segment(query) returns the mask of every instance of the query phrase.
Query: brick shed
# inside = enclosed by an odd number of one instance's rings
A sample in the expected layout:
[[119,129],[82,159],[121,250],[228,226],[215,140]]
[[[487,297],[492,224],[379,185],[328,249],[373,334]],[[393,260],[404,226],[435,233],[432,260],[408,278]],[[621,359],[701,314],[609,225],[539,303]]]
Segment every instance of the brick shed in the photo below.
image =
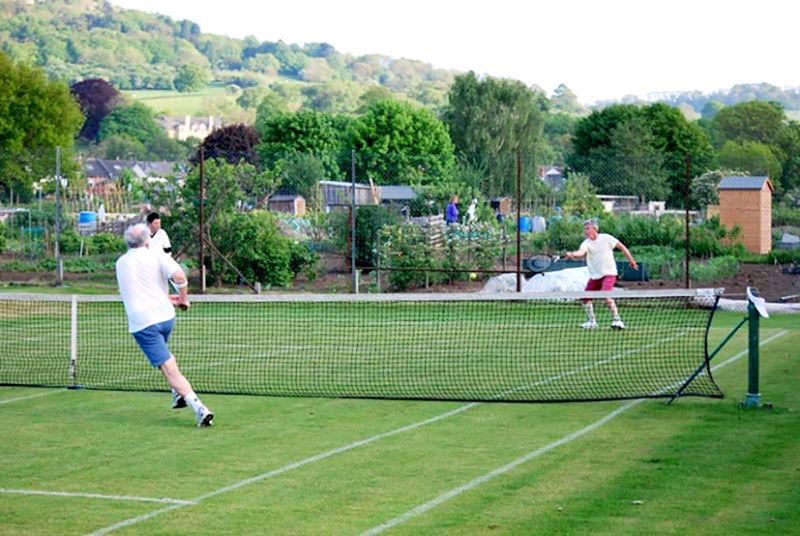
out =
[[772,197],[773,187],[768,177],[742,176],[729,176],[722,179],[719,186],[719,205],[720,221],[722,225],[729,229],[738,224],[742,230],[741,238],[746,248],[752,252],[762,254],[767,253],[771,250],[772,240],[771,232],[772,222]]

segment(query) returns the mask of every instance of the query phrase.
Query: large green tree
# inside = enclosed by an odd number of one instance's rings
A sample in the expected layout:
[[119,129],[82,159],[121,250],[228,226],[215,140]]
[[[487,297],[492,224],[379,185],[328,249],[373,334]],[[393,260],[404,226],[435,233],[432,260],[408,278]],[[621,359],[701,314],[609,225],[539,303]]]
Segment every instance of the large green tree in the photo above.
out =
[[12,190],[24,200],[29,199],[32,193],[31,182],[55,174],[55,155],[57,146],[62,147],[61,168],[62,175],[67,177],[76,169],[70,156],[74,141],[84,121],[79,105],[70,94],[68,86],[61,82],[48,81],[40,69],[14,63],[6,54],[0,53],[0,195],[7,196]]
[[716,147],[720,148],[728,141],[740,142],[752,141],[768,145],[775,145],[786,120],[785,112],[780,104],[774,102],[754,101],[741,103],[719,110],[711,121],[711,132]]
[[719,164],[726,168],[741,171],[751,175],[771,177],[776,189],[781,187],[779,178],[782,174],[782,165],[771,149],[765,144],[753,141],[738,142],[734,141],[727,141],[720,150],[718,156]]
[[97,140],[101,141],[110,136],[126,136],[145,145],[153,138],[160,135],[164,135],[163,130],[155,120],[154,113],[151,108],[141,103],[135,103],[128,106],[121,106],[114,109],[105,117],[101,123]]
[[178,68],[174,81],[175,89],[181,92],[190,93],[202,90],[208,83],[208,76],[202,68],[196,65],[190,64],[185,64]]
[[[579,120],[573,136],[573,151],[568,158],[568,164],[578,171],[588,173],[594,181],[604,170],[595,168],[598,161],[597,155],[601,153],[606,161],[626,158],[624,145],[617,143],[615,149],[612,139],[617,128],[624,123],[638,122],[647,132],[648,145],[660,154],[663,169],[666,174],[669,190],[667,200],[671,206],[682,206],[687,182],[687,176],[694,176],[708,168],[713,163],[713,150],[707,135],[697,124],[687,121],[680,111],[661,103],[647,105],[621,104],[594,111],[588,116]],[[602,192],[610,195],[617,192]]]
[[369,178],[377,184],[434,184],[445,182],[452,174],[455,165],[454,148],[445,125],[428,110],[406,103],[394,101],[378,101],[368,108],[366,113],[357,119],[350,130],[349,143],[358,154],[359,160],[358,168],[364,182]]
[[510,195],[515,191],[516,153],[520,152],[525,183],[536,180],[536,154],[541,138],[547,102],[545,95],[528,87],[516,80],[497,79],[490,77],[480,78],[472,72],[456,78],[450,89],[448,96],[449,101],[443,112],[443,117],[458,152],[468,162],[487,171],[481,190],[488,196]]

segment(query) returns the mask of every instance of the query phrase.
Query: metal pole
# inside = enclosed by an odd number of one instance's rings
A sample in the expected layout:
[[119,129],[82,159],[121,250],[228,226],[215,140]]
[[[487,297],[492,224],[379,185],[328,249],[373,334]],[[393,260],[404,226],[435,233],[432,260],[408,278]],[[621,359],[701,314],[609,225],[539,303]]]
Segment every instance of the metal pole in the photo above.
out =
[[748,408],[754,408],[759,407],[760,403],[759,380],[759,366],[760,362],[759,347],[759,335],[760,315],[752,302],[748,299],[748,388],[744,404]]
[[689,209],[690,195],[691,173],[691,155],[687,154],[685,158],[686,166],[685,191],[684,199],[685,209],[685,240],[684,263],[684,283],[686,289],[690,288],[690,270],[689,266],[690,260],[690,224]]
[[521,206],[522,198],[521,175],[521,159],[520,148],[517,146],[516,157],[516,195],[517,199],[516,230],[516,292],[522,292],[522,268],[521,245],[521,231],[520,227],[521,221]]
[[60,169],[61,147],[57,145],[56,150],[56,174],[55,172],[56,188],[55,194],[56,200],[55,229],[55,245],[54,249],[56,262],[56,269],[57,273],[56,286],[63,286],[63,261],[60,250],[61,226],[61,180]]
[[199,259],[200,281],[200,291],[203,295],[206,291],[206,272],[204,260],[205,256],[205,236],[204,227],[205,216],[204,212],[205,204],[205,181],[204,158],[204,149],[202,144],[199,149],[200,162],[199,175],[200,187],[199,198]]
[[351,182],[352,186],[351,205],[351,263],[352,287],[352,291],[354,294],[358,294],[358,275],[356,267],[356,170],[355,151],[351,149]]

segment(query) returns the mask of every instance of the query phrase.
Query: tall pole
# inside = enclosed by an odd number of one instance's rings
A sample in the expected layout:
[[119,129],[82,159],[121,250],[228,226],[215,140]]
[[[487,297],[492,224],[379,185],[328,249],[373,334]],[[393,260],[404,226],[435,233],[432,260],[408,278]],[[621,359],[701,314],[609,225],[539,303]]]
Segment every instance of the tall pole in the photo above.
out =
[[356,267],[356,170],[355,151],[351,149],[351,219],[350,217],[351,223],[351,261],[352,289],[353,294],[358,294],[358,275]]
[[517,220],[516,231],[516,292],[522,292],[522,273],[521,232],[521,204],[522,200],[521,171],[522,166],[521,161],[520,147],[517,147],[516,154],[516,187],[517,207],[516,222]]
[[57,145],[56,150],[56,171],[55,175],[56,185],[55,195],[56,199],[55,230],[55,245],[54,250],[55,254],[57,275],[56,284],[59,287],[63,285],[63,261],[60,250],[61,226],[61,180],[60,169],[61,147]]
[[690,270],[689,266],[690,262],[690,223],[689,210],[690,196],[691,174],[691,155],[687,153],[685,157],[686,169],[684,200],[685,210],[685,240],[684,263],[684,284],[686,289],[690,288]]
[[199,177],[200,188],[199,195],[199,258],[200,282],[200,291],[203,295],[206,291],[206,272],[204,260],[205,254],[205,234],[204,225],[205,216],[204,212],[205,204],[205,182],[204,159],[204,147],[201,145],[199,149],[200,160]]

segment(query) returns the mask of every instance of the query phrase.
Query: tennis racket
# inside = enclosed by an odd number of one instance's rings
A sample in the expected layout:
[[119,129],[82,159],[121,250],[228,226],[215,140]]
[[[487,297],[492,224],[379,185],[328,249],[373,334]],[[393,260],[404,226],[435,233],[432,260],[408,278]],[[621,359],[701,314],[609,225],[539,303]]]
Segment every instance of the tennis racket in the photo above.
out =
[[527,271],[534,275],[543,273],[561,258],[559,255],[535,255],[525,260],[523,264]]

